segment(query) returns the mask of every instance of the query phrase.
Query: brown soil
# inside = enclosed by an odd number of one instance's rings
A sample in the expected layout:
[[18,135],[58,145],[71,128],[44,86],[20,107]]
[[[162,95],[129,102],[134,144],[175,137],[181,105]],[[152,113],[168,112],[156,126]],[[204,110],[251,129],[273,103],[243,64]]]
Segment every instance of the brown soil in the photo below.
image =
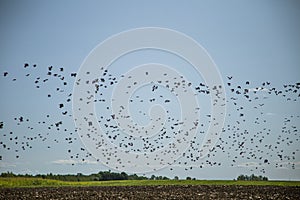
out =
[[253,186],[217,186],[200,185],[196,186],[136,186],[116,187],[112,186],[108,187],[70,187],[48,188],[0,188],[0,199],[4,199],[8,200],[13,199],[48,199],[46,200],[55,199],[99,199],[103,200],[110,199],[185,199],[295,199],[300,200],[300,187]]

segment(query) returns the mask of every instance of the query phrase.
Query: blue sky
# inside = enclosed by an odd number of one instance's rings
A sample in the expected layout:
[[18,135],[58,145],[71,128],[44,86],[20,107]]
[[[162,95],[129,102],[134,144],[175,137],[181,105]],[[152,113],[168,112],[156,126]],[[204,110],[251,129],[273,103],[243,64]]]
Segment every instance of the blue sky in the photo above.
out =
[[[109,169],[89,157],[86,162],[79,162],[86,152],[80,150],[83,145],[74,131],[75,127],[72,117],[64,117],[64,128],[73,133],[72,138],[77,138],[71,146],[67,144],[65,135],[36,123],[41,120],[52,123],[61,118],[61,110],[56,106],[66,99],[73,89],[74,78],[70,77],[70,73],[77,72],[84,59],[96,45],[113,35],[126,30],[143,27],[162,27],[176,30],[190,36],[206,49],[218,67],[225,84],[228,80],[227,76],[233,76],[232,85],[245,85],[245,81],[249,79],[251,88],[261,87],[263,82],[270,81],[272,86],[282,90],[284,84],[294,84],[299,81],[300,24],[300,4],[296,1],[234,1],[228,1],[78,1],[1,1],[0,6],[1,45],[0,64],[0,87],[2,91],[0,109],[0,121],[5,122],[5,128],[1,131],[1,140],[9,144],[9,137],[3,135],[12,131],[21,138],[30,126],[35,129],[28,134],[48,133],[46,142],[36,140],[32,142],[32,148],[21,151],[19,159],[15,157],[16,152],[1,148],[1,171],[13,171],[17,173],[75,173],[79,172],[88,173]],[[251,149],[261,149],[262,153],[256,151],[270,162],[259,165],[260,159],[233,158],[241,152],[235,150],[235,146],[231,148],[231,144],[239,144],[243,141],[235,141],[233,131],[227,131],[220,137],[228,142],[223,144],[225,149],[216,152],[214,157],[207,160],[222,163],[221,166],[185,169],[195,165],[200,166],[202,161],[198,163],[188,163],[187,167],[177,163],[174,166],[154,173],[172,177],[176,174],[183,178],[187,176],[210,179],[217,178],[223,179],[227,178],[232,179],[242,173],[247,174],[253,173],[262,174],[274,179],[300,179],[299,130],[290,136],[282,135],[281,130],[283,126],[294,132],[293,126],[299,127],[299,100],[287,102],[286,98],[297,99],[295,95],[300,94],[287,93],[287,97],[279,97],[275,94],[269,95],[263,90],[257,93],[258,100],[250,103],[242,99],[237,99],[237,104],[243,106],[248,118],[244,124],[236,125],[236,121],[240,120],[236,107],[230,99],[236,97],[227,86],[226,91],[228,102],[225,126],[231,125],[232,130],[238,126],[239,130],[248,130],[245,141],[245,152],[251,156]],[[51,64],[59,74],[59,68],[64,67],[64,73],[68,86],[62,86],[60,81],[53,79],[41,86],[42,90],[36,90],[34,83],[36,77],[43,77]],[[120,60],[126,65],[148,62],[153,58],[157,61],[166,62],[171,56],[149,52]],[[277,150],[272,151],[266,147],[287,137],[294,142],[289,145],[282,141],[278,148],[286,153],[286,159],[278,161]],[[265,135],[264,140],[255,147],[255,143],[250,142],[254,134],[261,131],[259,139],[266,133],[268,129],[272,129],[270,135]],[[16,125],[14,118],[23,115],[31,119],[29,123],[20,126]],[[78,163],[71,167],[69,149],[79,154]],[[255,119],[262,111],[265,115],[266,122],[263,126],[255,123]],[[63,88],[63,93],[53,93],[56,87]],[[181,70],[187,77],[192,76],[189,70]],[[71,103],[63,108],[71,113]],[[259,104],[265,104],[261,109],[252,109]],[[23,68],[24,63],[29,63],[31,67],[27,69]],[[5,70],[9,73],[8,77],[2,77]],[[11,149],[16,149],[18,145],[11,144]],[[283,164],[281,168],[275,167],[276,163]],[[290,121],[284,126],[286,116]],[[53,94],[51,99],[47,98],[48,93]],[[32,68],[32,64],[37,64],[37,69]],[[50,119],[45,116],[50,113]],[[296,169],[291,169],[294,163]],[[15,76],[16,82],[11,81]]]

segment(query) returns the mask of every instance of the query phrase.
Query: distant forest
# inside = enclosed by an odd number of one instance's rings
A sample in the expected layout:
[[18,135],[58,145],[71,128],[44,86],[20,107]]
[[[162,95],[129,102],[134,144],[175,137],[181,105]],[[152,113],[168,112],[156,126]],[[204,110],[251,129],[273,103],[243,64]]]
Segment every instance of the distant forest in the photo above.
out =
[[[55,180],[68,181],[99,181],[120,180],[169,180],[171,179],[165,176],[157,176],[153,175],[149,178],[144,176],[139,176],[135,174],[131,175],[129,175],[124,172],[118,173],[114,172],[108,171],[101,171],[98,173],[91,174],[89,175],[85,175],[81,173],[73,174],[64,174],[66,175],[58,174],[54,174],[50,173],[45,175],[46,174],[29,175],[31,174],[15,174],[11,172],[5,172],[0,174],[0,177],[13,177],[34,178],[51,179]],[[264,176],[257,176],[253,174],[251,175],[239,175],[236,180],[241,181],[268,181],[268,178]],[[196,180],[195,178],[187,177],[186,176],[186,180]],[[175,176],[172,180],[179,180],[179,176]]]
[[11,172],[9,172],[1,173],[0,177],[20,177],[29,178],[33,177],[36,178],[49,179],[65,181],[98,181],[119,180],[169,180],[169,177],[157,176],[152,175],[150,178],[143,176],[139,176],[135,174],[131,175],[129,175],[124,172],[119,173],[108,171],[101,171],[98,173],[87,175],[85,175],[81,173],[73,174],[67,174],[63,175],[59,174],[54,174],[50,173],[45,175],[43,174],[32,175],[28,174],[15,174]]

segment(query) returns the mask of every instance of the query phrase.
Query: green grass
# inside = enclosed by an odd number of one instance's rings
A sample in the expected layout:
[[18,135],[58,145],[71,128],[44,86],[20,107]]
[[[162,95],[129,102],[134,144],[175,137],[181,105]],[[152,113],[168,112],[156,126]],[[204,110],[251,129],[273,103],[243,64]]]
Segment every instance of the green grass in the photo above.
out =
[[261,185],[284,186],[300,186],[300,181],[243,181],[221,180],[133,180],[111,181],[100,181],[78,182],[71,182],[54,180],[37,178],[0,178],[0,188],[3,187],[51,187],[74,186],[133,186],[168,185]]

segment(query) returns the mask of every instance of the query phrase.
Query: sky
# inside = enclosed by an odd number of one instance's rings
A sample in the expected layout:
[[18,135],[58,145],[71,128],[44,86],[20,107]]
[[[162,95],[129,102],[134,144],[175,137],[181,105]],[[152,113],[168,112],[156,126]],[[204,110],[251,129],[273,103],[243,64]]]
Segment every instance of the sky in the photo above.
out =
[[[299,91],[295,84],[300,82],[299,54],[300,50],[300,3],[296,1],[265,0],[243,1],[232,0],[226,1],[67,1],[12,1],[0,2],[1,49],[0,60],[0,87],[2,95],[0,97],[0,120],[5,124],[0,131],[0,156],[0,172],[12,171],[16,173],[92,173],[116,168],[103,164],[90,155],[75,126],[72,110],[73,95],[76,79],[70,73],[79,73],[80,67],[93,49],[99,44],[112,36],[128,30],[146,27],[158,27],[175,30],[192,38],[206,50],[216,65],[224,83],[226,94],[226,115],[223,132],[210,155],[196,161],[192,157],[198,157],[202,139],[211,121],[208,116],[211,112],[209,95],[202,95],[193,86],[200,108],[199,120],[203,126],[198,129],[197,138],[181,158],[163,169],[148,172],[144,175],[162,175],[170,177],[178,176],[184,178],[188,176],[200,179],[233,179],[242,174],[254,174],[266,176],[272,179],[300,179],[299,130],[300,118]],[[172,53],[150,49],[125,54],[109,67],[109,74],[118,79],[135,67],[147,63],[158,63],[171,66],[194,85],[204,82],[203,77],[195,72],[191,65]],[[172,101],[168,104],[162,100],[156,103],[165,107],[174,120],[180,120],[179,100],[163,86],[157,89],[155,99],[162,95]],[[132,116],[139,125],[146,125],[149,121],[148,110],[155,104],[129,103]],[[108,118],[112,112],[105,110],[112,102],[110,98],[118,82],[102,91],[109,91],[100,97],[107,101],[94,104],[98,118]],[[143,99],[152,98],[150,91],[154,84],[148,84],[135,91],[134,96]],[[160,146],[165,146],[173,139],[170,124],[166,124],[167,134],[170,138],[162,142]],[[121,148],[121,141],[131,141],[120,133],[120,139],[110,141]],[[248,89],[251,101],[235,91]],[[114,134],[112,128],[105,129],[105,123],[99,122],[99,126],[107,131],[107,137]],[[53,66],[51,75],[47,75],[49,66]],[[29,63],[28,67],[24,68],[24,63]],[[55,123],[64,122],[57,127]],[[21,115],[25,120],[20,122]]]

